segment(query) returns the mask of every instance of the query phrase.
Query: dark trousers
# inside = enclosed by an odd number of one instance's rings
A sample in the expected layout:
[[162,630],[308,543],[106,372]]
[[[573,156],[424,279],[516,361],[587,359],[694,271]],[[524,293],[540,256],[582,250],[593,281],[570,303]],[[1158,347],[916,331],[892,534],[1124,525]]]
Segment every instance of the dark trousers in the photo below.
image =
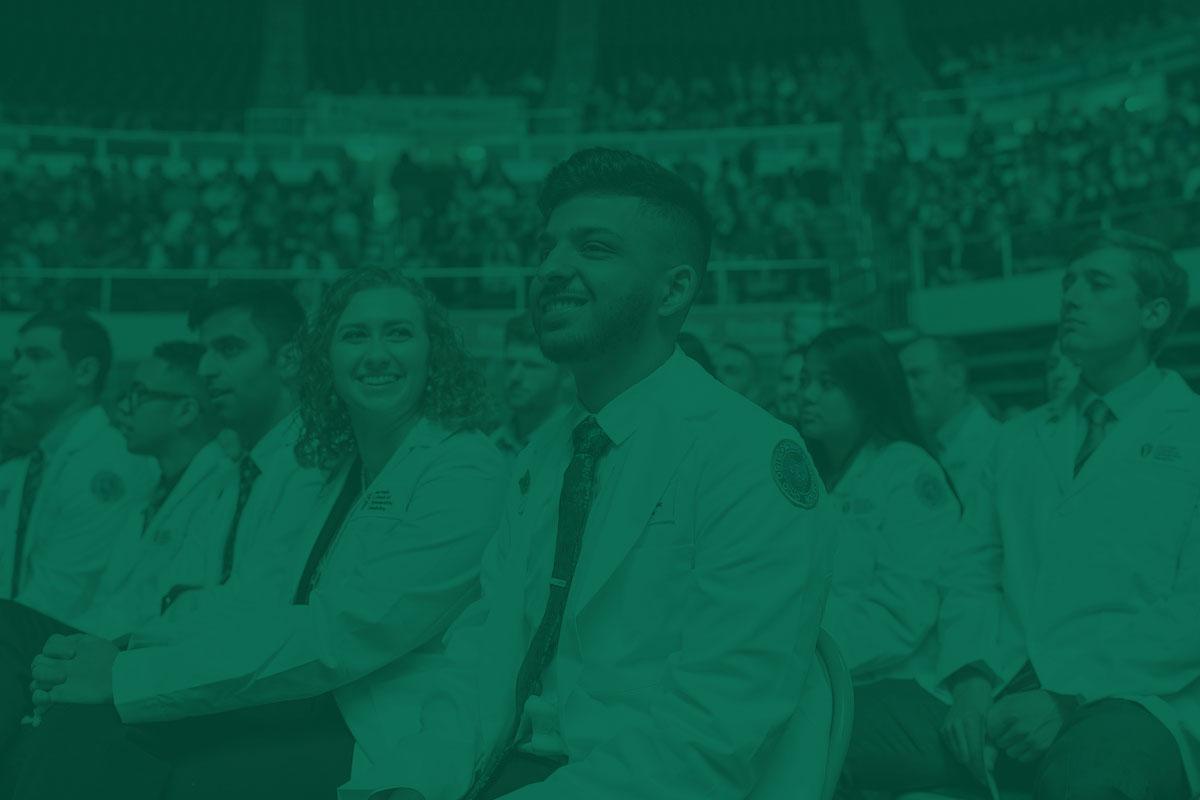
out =
[[9,600],[0,600],[0,754],[6,752],[18,734],[21,719],[32,711],[31,690],[31,661],[43,651],[44,643],[54,634],[71,635],[79,631],[39,612]]
[[[1103,700],[1080,707],[1069,717],[1052,746],[1037,763],[1022,765],[1001,754],[995,768],[1000,788],[1032,792],[1036,800],[1187,800],[1189,796],[1180,751],[1169,731],[1140,705],[1124,700]],[[841,797],[854,798],[864,791],[896,792],[944,789],[969,790],[982,788],[942,742],[939,730],[949,707],[912,681],[884,681],[856,689],[854,729],[843,778]]]
[[294,800],[334,800],[337,788],[349,778],[354,742],[331,695],[173,722],[124,726],[112,705],[92,706],[66,705],[49,708],[39,728],[26,728],[10,766],[17,774],[10,797],[25,800],[52,798],[87,797],[99,800],[257,800],[278,797]]

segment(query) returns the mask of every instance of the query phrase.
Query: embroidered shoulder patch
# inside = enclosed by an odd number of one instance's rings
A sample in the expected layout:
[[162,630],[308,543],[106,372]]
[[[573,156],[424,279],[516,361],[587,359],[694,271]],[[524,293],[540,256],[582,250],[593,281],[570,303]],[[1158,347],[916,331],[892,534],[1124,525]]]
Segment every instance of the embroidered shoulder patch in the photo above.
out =
[[123,497],[125,493],[125,488],[121,479],[116,473],[107,470],[99,472],[93,477],[90,488],[93,495],[102,502],[107,503],[115,502]]
[[816,474],[812,464],[803,447],[795,441],[782,440],[774,447],[771,458],[771,468],[772,476],[781,492],[791,503],[806,510],[814,508],[817,504],[819,493]]

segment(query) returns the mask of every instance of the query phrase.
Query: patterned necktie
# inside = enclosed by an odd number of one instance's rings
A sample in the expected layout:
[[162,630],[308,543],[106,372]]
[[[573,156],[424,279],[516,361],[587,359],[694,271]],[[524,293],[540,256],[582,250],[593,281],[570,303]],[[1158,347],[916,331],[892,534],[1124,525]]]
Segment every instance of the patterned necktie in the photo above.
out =
[[222,556],[222,568],[220,580],[221,585],[227,582],[232,573],[235,549],[240,520],[254,483],[261,474],[261,470],[249,455],[245,455],[239,462],[239,489],[233,517],[227,535]]
[[573,456],[565,471],[559,500],[556,548],[548,599],[542,619],[533,637],[518,674],[515,691],[515,713],[504,746],[498,749],[477,776],[471,790],[464,796],[464,800],[474,800],[484,790],[515,746],[526,702],[541,691],[541,676],[555,654],[565,609],[582,544],[582,538],[594,495],[596,464],[612,443],[593,416],[588,416],[573,431]]
[[1098,447],[1103,440],[1111,423],[1115,420],[1115,416],[1111,410],[1101,398],[1095,398],[1085,411],[1088,426],[1085,437],[1075,460],[1075,476],[1079,473],[1084,464]]
[[14,556],[12,575],[12,596],[16,597],[19,591],[22,574],[23,553],[27,531],[33,506],[42,482],[45,466],[45,453],[39,448],[31,452],[24,482],[16,530]]

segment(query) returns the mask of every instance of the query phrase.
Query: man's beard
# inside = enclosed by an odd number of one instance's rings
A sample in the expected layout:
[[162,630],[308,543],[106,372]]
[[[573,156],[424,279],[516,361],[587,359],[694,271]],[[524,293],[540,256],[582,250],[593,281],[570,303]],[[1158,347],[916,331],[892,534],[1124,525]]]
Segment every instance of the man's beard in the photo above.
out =
[[594,360],[639,338],[643,321],[652,302],[650,298],[632,294],[612,303],[607,309],[593,306],[594,318],[585,329],[557,339],[554,333],[544,337],[539,320],[537,326],[541,349],[546,358],[556,363],[584,362]]

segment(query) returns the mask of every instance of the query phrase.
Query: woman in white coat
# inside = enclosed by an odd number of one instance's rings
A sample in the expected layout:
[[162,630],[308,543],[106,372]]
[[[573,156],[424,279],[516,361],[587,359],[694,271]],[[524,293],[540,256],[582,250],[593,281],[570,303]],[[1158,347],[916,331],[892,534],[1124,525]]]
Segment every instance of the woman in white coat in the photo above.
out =
[[[34,700],[48,711],[19,784],[17,798],[87,796],[182,800],[287,797],[293,800],[332,798],[349,773],[353,749],[375,752],[395,720],[380,718],[373,702],[373,682],[438,651],[443,630],[477,594],[481,553],[498,524],[508,465],[476,426],[483,412],[484,381],[432,295],[405,276],[377,269],[359,269],[332,286],[301,348],[303,432],[297,445],[298,458],[333,474],[307,539],[284,551],[262,554],[279,565],[277,587],[227,584],[220,601],[136,634],[128,651],[120,652],[103,640],[61,641],[74,659],[43,658],[33,673],[44,689]],[[94,741],[116,743],[98,751]],[[87,703],[98,713],[78,712]]]
[[[943,468],[927,448],[915,417],[903,370],[892,347],[879,334],[860,326],[823,331],[807,348],[800,384],[800,430],[829,493],[830,506],[838,513],[833,581],[822,625],[840,646],[853,677],[858,698],[854,730],[860,730],[860,718],[876,713],[869,700],[871,694],[896,690],[921,691],[933,682],[936,664],[936,629],[941,596],[938,577],[961,516],[961,504]],[[853,759],[856,741],[852,738],[850,768],[858,766]],[[871,773],[873,764],[861,766]]]

